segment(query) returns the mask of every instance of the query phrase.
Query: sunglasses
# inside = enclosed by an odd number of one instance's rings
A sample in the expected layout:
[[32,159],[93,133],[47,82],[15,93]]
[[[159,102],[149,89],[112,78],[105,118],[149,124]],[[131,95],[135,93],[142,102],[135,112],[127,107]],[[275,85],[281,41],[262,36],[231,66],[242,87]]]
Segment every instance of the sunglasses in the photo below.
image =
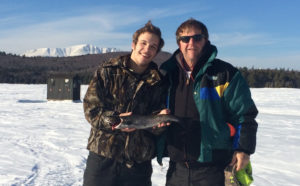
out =
[[180,36],[178,39],[178,40],[183,42],[184,43],[189,43],[189,42],[192,37],[194,41],[198,42],[202,40],[204,37],[205,39],[205,36],[201,34],[196,34],[198,35],[188,36]]

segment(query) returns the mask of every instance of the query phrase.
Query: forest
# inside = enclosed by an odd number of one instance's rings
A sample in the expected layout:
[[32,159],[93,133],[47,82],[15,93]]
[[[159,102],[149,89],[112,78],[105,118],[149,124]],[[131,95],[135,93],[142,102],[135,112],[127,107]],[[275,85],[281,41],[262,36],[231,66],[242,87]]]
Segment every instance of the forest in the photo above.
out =
[[[88,84],[97,68],[102,62],[107,60],[110,58],[129,53],[130,52],[114,52],[110,53],[86,55],[70,57],[28,57],[5,53],[0,51],[0,83],[27,84],[45,84],[50,74],[62,74],[75,75],[79,76],[82,84]],[[258,69],[242,67],[238,67],[247,81],[250,87],[255,88],[271,87],[276,88],[286,87],[289,88],[300,88],[300,72],[298,71],[286,69]],[[167,52],[160,52],[153,61],[159,65],[172,55]]]

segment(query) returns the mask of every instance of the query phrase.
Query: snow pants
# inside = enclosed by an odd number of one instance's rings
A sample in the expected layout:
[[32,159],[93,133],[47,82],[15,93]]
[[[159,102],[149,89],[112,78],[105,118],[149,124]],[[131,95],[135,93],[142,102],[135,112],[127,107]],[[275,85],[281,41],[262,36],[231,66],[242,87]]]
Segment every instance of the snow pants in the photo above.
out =
[[124,163],[120,163],[112,159],[106,158],[92,152],[90,152],[87,161],[86,168],[84,174],[84,178],[83,185],[86,186],[152,186],[151,180],[152,170],[151,160],[139,164],[135,164],[129,169]]
[[194,163],[176,162],[170,161],[169,166],[169,170],[168,168],[167,175],[166,186],[224,186],[225,182],[224,173],[224,167],[217,166],[213,165],[202,165],[196,162]]

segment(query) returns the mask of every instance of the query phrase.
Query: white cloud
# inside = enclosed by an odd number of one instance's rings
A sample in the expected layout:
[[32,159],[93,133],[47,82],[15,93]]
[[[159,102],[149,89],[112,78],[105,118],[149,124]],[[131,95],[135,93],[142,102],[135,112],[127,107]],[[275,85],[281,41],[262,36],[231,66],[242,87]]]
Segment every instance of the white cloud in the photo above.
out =
[[240,46],[244,46],[255,45],[259,46],[266,45],[274,44],[275,41],[270,39],[264,34],[259,34],[234,32],[235,33],[223,33],[211,34],[211,38],[210,40],[219,47],[223,47]]
[[[148,19],[155,19],[159,22],[161,18],[172,17],[198,11],[205,8],[204,6],[200,9],[190,5],[174,5],[166,7],[154,8],[118,5],[104,6],[84,7],[80,9],[69,12],[65,15],[61,12],[51,12],[51,11],[29,15],[21,15],[16,13],[14,16],[0,18],[0,23],[5,23],[9,25],[8,27],[0,26],[0,50],[13,53],[22,53],[27,50],[36,48],[49,47],[53,48],[58,47],[66,47],[71,45],[87,43],[103,47],[119,47],[124,48],[125,44],[129,50],[130,47],[131,37],[136,28],[142,26]],[[179,9],[180,7],[181,11],[173,11]],[[118,46],[111,46],[114,44],[118,44]]]
[[[199,5],[194,5],[191,3],[184,5],[176,5],[176,4],[172,6],[157,8],[150,10],[147,14],[146,12],[146,17],[158,18],[169,17],[184,15],[186,15],[193,12],[200,12],[205,11],[209,8],[207,6],[203,6],[199,7]],[[176,11],[176,10],[180,10],[181,11]],[[203,15],[202,18],[204,17]]]
[[295,46],[300,42],[300,38],[284,37],[273,37],[270,35],[258,33],[239,33],[237,32],[235,33],[212,34],[211,40],[213,44],[217,46],[220,53],[226,51],[227,54],[223,55],[221,58],[231,63],[236,66],[242,67],[267,68],[279,68],[300,70],[300,51],[294,50],[298,47]]
[[[125,11],[118,11],[114,12],[100,9],[98,13],[93,13],[71,17],[63,18],[56,20],[45,21],[35,24],[19,26],[7,29],[3,28],[0,31],[0,42],[1,44],[0,49],[10,52],[21,53],[29,49],[44,47],[65,47],[66,45],[70,45],[91,42],[103,41],[109,45],[109,41],[114,40],[125,40],[130,39],[132,33],[118,32],[118,27],[126,26],[138,22],[142,19],[137,16],[129,10]],[[11,19],[10,17],[5,19]]]

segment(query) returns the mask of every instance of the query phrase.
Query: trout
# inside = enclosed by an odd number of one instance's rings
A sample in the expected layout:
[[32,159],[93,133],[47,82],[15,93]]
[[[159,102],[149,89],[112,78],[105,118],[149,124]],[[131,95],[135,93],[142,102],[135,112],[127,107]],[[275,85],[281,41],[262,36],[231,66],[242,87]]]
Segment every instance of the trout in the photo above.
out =
[[174,122],[179,123],[180,121],[181,120],[177,117],[173,115],[161,114],[163,115],[136,115],[122,116],[118,116],[118,118],[114,117],[115,118],[107,118],[112,125],[113,129],[136,128],[134,129],[145,129],[150,128],[156,126],[160,123],[165,123]]

